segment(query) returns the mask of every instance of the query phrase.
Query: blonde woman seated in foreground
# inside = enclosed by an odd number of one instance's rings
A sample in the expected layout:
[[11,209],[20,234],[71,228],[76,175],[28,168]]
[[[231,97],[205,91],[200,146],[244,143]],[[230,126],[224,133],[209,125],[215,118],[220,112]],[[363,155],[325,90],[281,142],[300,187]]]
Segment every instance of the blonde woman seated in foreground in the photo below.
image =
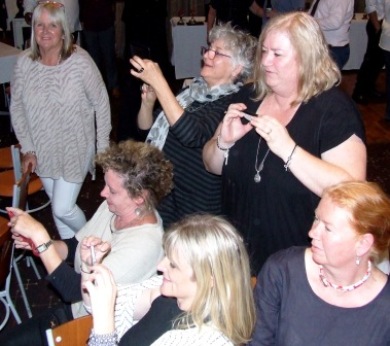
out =
[[[172,329],[157,338],[151,345],[238,345],[246,343],[250,340],[255,320],[253,297],[251,288],[248,256],[241,238],[233,226],[221,217],[206,215],[192,215],[175,224],[164,235],[163,244],[166,256],[159,264],[157,268],[163,275],[157,279],[155,288],[145,289],[137,301],[133,302],[134,310],[130,314],[136,319],[142,318],[151,306],[152,301],[160,296],[175,297],[182,313],[172,324]],[[123,311],[123,304],[115,301],[117,291],[111,273],[101,264],[90,267],[91,274],[84,274],[84,303],[91,306],[94,321],[92,333],[89,342],[89,346],[102,345],[117,345],[123,331],[114,330],[120,324],[118,317],[129,315],[129,311]],[[89,252],[85,251],[83,255],[84,264],[91,264]],[[133,290],[134,286],[126,289]]]

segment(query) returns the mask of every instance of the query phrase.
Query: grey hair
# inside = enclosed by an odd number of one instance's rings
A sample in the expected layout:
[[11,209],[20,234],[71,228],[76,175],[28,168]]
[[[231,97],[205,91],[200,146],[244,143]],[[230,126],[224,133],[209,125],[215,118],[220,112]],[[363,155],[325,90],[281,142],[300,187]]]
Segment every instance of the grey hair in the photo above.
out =
[[47,11],[52,21],[61,27],[62,30],[63,42],[61,53],[61,59],[65,60],[72,54],[75,49],[69,27],[66,15],[64,6],[59,7],[54,4],[49,2],[44,2],[46,3],[39,4],[35,7],[33,13],[31,27],[32,25],[31,36],[31,55],[32,60],[38,60],[41,56],[38,44],[36,43],[34,28],[36,23],[39,19],[43,11]]
[[253,69],[253,63],[255,58],[256,46],[258,41],[255,37],[244,31],[232,26],[230,22],[214,26],[209,33],[209,42],[211,43],[219,39],[221,39],[224,43],[224,48],[230,51],[232,56],[233,65],[240,65],[243,67],[238,79],[240,79],[244,82],[252,75]]

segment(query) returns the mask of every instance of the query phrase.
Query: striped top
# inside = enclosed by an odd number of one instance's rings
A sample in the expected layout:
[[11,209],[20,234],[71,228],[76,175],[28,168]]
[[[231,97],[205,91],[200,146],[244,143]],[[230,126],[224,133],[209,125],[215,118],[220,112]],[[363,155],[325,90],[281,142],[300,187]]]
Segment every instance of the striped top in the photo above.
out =
[[170,129],[163,150],[166,156],[174,165],[174,188],[170,194],[164,199],[158,208],[160,214],[164,222],[165,227],[187,215],[197,212],[205,212],[217,215],[221,213],[221,178],[206,171],[203,161],[202,154],[203,147],[208,140],[213,136],[220,122],[224,118],[224,113],[230,104],[235,93],[219,97],[216,101],[202,103],[195,101],[185,109],[184,113],[180,118]]
[[48,177],[56,179],[60,177],[69,182],[81,183],[91,168],[96,150],[101,151],[108,147],[111,128],[110,106],[107,91],[99,70],[87,52],[78,46],[76,50],[67,60],[56,66],[46,66],[37,61],[32,61],[30,57],[30,50],[23,51],[18,58],[15,67],[12,85],[11,119],[17,137],[22,147],[22,152],[35,151],[37,155],[37,173],[42,177]]

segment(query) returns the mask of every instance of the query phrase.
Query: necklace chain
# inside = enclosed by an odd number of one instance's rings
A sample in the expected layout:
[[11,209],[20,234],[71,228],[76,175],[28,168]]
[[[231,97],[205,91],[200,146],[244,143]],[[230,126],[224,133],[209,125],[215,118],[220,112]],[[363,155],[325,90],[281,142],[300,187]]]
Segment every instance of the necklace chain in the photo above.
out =
[[263,170],[265,161],[270,151],[270,149],[268,148],[264,157],[259,166],[258,165],[258,158],[259,150],[261,145],[262,137],[260,137],[258,143],[256,154],[255,167],[254,166],[256,173],[254,177],[254,179],[255,183],[259,183],[261,180],[261,176],[260,174],[262,171]]
[[371,261],[368,261],[368,267],[366,273],[362,279],[350,285],[346,286],[333,284],[334,283],[329,282],[325,275],[323,266],[321,265],[319,266],[320,268],[319,276],[321,281],[325,287],[329,287],[329,286],[335,289],[345,291],[343,292],[348,292],[353,290],[359,287],[365,283],[369,278],[371,275],[372,270],[372,266]]

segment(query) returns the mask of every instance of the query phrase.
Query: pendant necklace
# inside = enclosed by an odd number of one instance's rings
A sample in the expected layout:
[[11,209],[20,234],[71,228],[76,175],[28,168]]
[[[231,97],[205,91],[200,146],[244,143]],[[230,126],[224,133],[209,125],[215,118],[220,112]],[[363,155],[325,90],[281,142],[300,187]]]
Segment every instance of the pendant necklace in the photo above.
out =
[[259,183],[261,180],[261,176],[260,174],[262,171],[263,170],[265,161],[270,151],[269,147],[264,157],[259,166],[258,165],[258,156],[261,143],[262,139],[262,137],[260,137],[258,143],[256,154],[255,169],[256,173],[254,177],[254,179],[255,183]]

